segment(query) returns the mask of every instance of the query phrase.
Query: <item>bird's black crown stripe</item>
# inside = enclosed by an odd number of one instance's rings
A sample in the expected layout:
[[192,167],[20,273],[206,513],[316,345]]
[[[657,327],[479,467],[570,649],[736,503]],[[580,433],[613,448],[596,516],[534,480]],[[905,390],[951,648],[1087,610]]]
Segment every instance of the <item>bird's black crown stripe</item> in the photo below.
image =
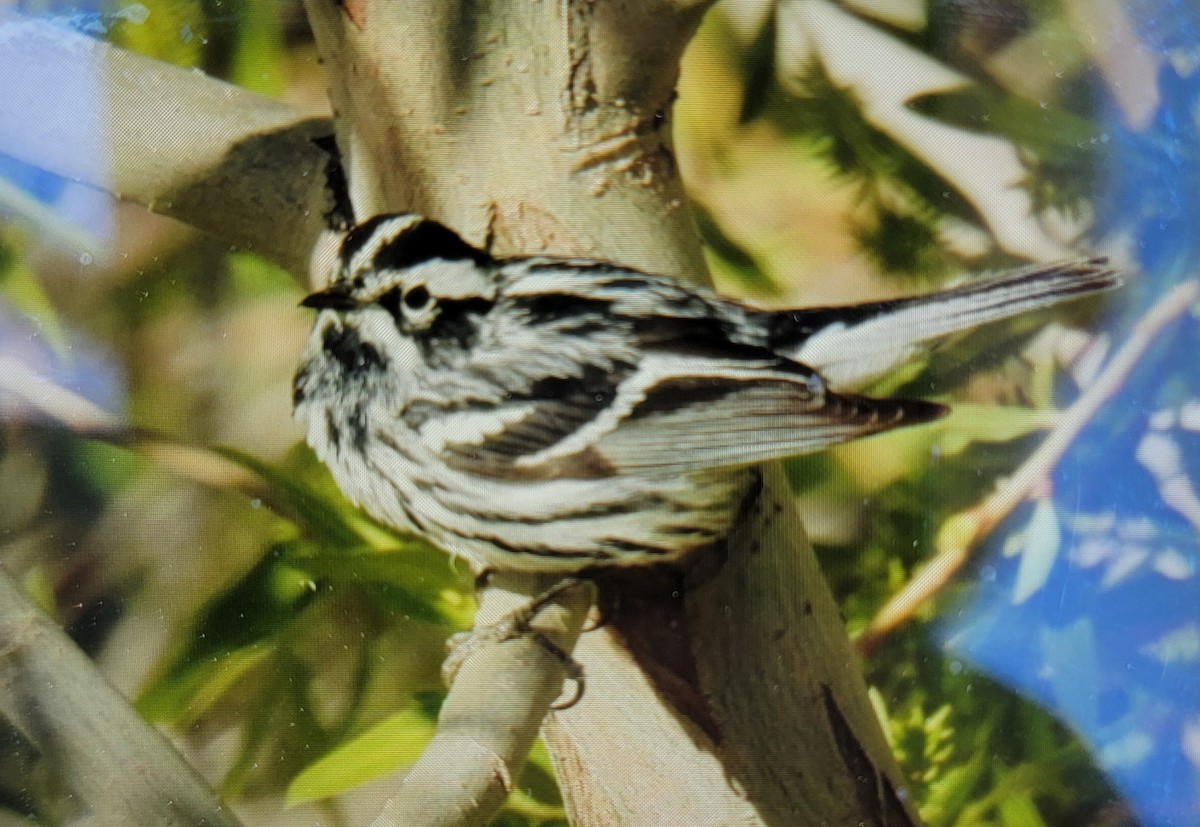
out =
[[343,262],[349,262],[362,248],[368,244],[381,224],[395,217],[387,214],[381,214],[373,217],[357,225],[349,231],[343,240],[340,250],[340,257]]
[[[455,261],[466,260],[482,265],[491,260],[487,254],[469,244],[447,227],[431,220],[423,220],[399,234],[379,249],[373,262],[375,269],[402,269],[435,259]],[[350,236],[345,243],[350,244]],[[345,258],[345,245],[342,252]]]

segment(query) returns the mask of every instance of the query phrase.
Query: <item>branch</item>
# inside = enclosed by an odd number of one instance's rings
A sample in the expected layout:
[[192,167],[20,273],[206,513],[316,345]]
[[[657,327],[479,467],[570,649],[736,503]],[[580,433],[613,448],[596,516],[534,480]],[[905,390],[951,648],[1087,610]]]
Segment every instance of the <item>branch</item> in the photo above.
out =
[[358,220],[383,212],[411,210],[445,221],[473,242],[500,254],[537,251],[601,256],[660,272],[703,273],[703,260],[666,139],[680,55],[708,3],[655,0],[634,4],[586,3],[476,4],[470,8],[428,0],[338,2],[306,0],[305,6],[328,72],[338,139]]
[[1140,319],[1121,348],[1091,385],[1064,413],[1056,426],[1027,460],[984,501],[946,520],[937,534],[935,555],[876,615],[855,644],[860,652],[869,652],[884,638],[909,619],[918,606],[938,593],[968,561],[972,550],[1024,500],[1044,489],[1055,467],[1074,441],[1103,405],[1117,393],[1146,351],[1157,339],[1163,329],[1189,310],[1200,298],[1200,282],[1190,281],[1181,284],[1164,297]]
[[727,555],[716,572],[703,565],[691,569],[680,592],[638,600],[625,595],[613,625],[582,637],[576,651],[588,674],[588,691],[577,707],[550,716],[544,728],[575,825],[663,824],[663,813],[670,813],[669,823],[759,825],[874,824],[910,827],[918,823],[904,801],[899,772],[867,697],[866,687],[838,610],[806,538],[786,480],[778,468],[768,468],[763,492],[728,540]]
[[867,120],[960,190],[960,194],[975,208],[1000,247],[1008,253],[1033,260],[1049,261],[1070,257],[1070,247],[1051,235],[1039,220],[1030,195],[1021,185],[1029,174],[1012,142],[1000,137],[969,132],[921,115],[908,106],[909,101],[925,93],[958,89],[970,85],[969,78],[827,0],[789,0],[779,6],[778,50],[783,80],[802,75],[813,57],[819,58],[832,80],[855,95]]
[[98,672],[92,662],[51,621],[29,603],[4,569],[0,566],[0,712],[39,750],[53,776],[64,784],[63,797],[79,808],[86,807],[96,824],[208,825],[234,827],[240,823],[157,731],[139,717],[120,694]]
[[304,118],[288,106],[195,72],[137,55],[44,22],[0,12],[0,101],[0,154],[193,225],[232,244],[257,252],[296,274],[308,275],[308,258],[335,202],[327,184],[331,155],[313,141],[330,136],[333,125],[325,118]]
[[[408,770],[399,789],[392,795],[373,827],[470,827],[487,824],[512,791],[550,704],[563,693],[563,664],[529,635],[484,647],[471,655],[459,670],[439,715],[437,732],[416,764]],[[491,624],[527,604],[535,594],[553,584],[553,580],[508,574],[494,574],[483,593],[475,627]],[[535,627],[565,651],[571,651],[594,595],[591,588],[572,589],[537,615]]]

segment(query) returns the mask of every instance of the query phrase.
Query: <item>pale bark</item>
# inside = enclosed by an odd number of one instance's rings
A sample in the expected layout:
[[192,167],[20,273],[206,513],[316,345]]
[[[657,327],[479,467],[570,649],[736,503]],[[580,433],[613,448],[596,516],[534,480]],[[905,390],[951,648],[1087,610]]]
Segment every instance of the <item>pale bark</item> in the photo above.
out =
[[257,252],[296,274],[307,274],[311,251],[335,204],[327,179],[332,158],[316,141],[332,136],[332,124],[324,118],[305,118],[290,107],[207,76],[127,52],[51,24],[0,12],[0,154],[190,224],[234,246]]
[[0,713],[40,754],[44,768],[43,783],[49,783],[63,811],[55,814],[65,822],[111,827],[138,825],[233,827],[240,823],[159,733],[145,723],[63,632],[25,598],[6,572],[0,567]]
[[[399,790],[389,798],[382,814],[373,823],[374,827],[467,827],[486,824],[512,792],[548,707],[564,692],[560,662],[532,637],[525,636],[482,647],[463,662],[439,715],[438,731],[416,764],[406,772]],[[564,594],[562,601],[539,614],[536,627],[569,652],[594,592],[588,588]],[[477,626],[495,622],[529,601],[530,578],[497,573],[482,594]],[[540,580],[536,585],[552,586],[553,581]]]

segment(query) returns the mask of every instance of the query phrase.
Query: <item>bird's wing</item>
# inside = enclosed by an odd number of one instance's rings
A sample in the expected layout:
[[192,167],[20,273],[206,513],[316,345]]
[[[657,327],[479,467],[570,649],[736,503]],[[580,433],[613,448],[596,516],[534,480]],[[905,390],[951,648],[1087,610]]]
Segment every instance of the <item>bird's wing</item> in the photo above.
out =
[[470,408],[431,416],[420,425],[418,433],[426,448],[443,454],[448,462],[472,472],[490,476],[537,475],[521,468],[527,457],[541,455],[570,439],[603,414],[618,393],[626,374],[624,366],[613,366],[610,371],[580,364],[576,373],[545,378],[519,391]]
[[597,392],[596,385],[527,405],[503,423],[496,417],[486,432],[477,429],[469,439],[447,442],[443,448],[456,463],[477,473],[537,477],[693,472],[713,467],[741,466],[815,451],[834,444],[900,426],[928,421],[945,413],[941,405],[911,400],[882,400],[836,394],[826,389],[819,376],[800,365],[782,360],[700,357],[694,354],[652,351],[631,371],[613,379],[607,390]]
[[771,370],[747,371],[739,365],[713,365],[706,375],[679,375],[664,379],[648,389],[619,426],[597,441],[596,449],[604,460],[623,473],[688,473],[709,468],[742,466],[810,453],[840,443],[898,427],[930,421],[944,415],[946,407],[918,400],[877,399],[831,392],[817,379],[800,380]]

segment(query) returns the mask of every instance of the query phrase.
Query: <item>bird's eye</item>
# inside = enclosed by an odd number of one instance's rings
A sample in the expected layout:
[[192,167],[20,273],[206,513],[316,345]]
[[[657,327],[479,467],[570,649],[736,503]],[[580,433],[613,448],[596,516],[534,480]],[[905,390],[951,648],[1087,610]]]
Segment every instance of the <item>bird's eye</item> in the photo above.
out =
[[417,324],[422,326],[431,320],[426,318],[434,303],[434,297],[424,285],[416,285],[405,291],[398,287],[388,291],[375,299],[376,304],[390,314],[398,325],[406,325]]
[[411,310],[421,310],[427,308],[433,298],[427,288],[422,285],[416,285],[408,290],[403,297],[404,305]]

